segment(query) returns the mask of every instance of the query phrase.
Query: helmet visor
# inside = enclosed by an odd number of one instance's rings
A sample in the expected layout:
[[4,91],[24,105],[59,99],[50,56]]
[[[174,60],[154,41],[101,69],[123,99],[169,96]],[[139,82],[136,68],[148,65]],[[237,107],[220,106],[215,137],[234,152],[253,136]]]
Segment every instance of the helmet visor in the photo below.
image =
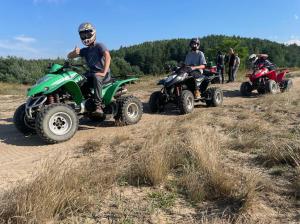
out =
[[87,30],[83,31],[79,32],[79,33],[81,40],[90,39],[93,35],[93,30]]

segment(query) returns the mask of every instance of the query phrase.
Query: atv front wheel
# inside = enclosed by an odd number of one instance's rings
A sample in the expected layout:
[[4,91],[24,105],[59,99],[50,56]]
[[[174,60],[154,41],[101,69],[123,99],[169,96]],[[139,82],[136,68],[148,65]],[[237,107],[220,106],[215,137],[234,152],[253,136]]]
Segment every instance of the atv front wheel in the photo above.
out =
[[221,89],[216,87],[211,87],[206,90],[208,94],[211,99],[207,100],[206,101],[207,106],[211,106],[216,107],[221,105],[223,101],[223,93]]
[[52,104],[41,109],[37,116],[36,121],[36,130],[38,135],[45,141],[49,143],[56,143],[66,141],[73,137],[76,132],[78,128],[78,123],[79,123],[77,115],[73,109],[69,106],[64,104]]
[[182,93],[179,98],[178,103],[178,104],[180,111],[181,114],[187,114],[192,112],[194,108],[194,96],[192,92],[188,90],[183,90]]
[[243,82],[241,85],[240,90],[242,96],[250,96],[253,89],[252,90],[252,86],[251,83],[247,82]]
[[161,103],[162,93],[159,91],[155,91],[157,92],[153,92],[150,97],[149,102],[149,106],[150,110],[152,113],[161,112],[163,110],[162,107],[163,105]]
[[138,123],[142,116],[143,112],[143,107],[141,102],[137,97],[131,96],[125,96],[117,99],[118,108],[118,112],[115,118],[116,123],[121,126],[125,125],[129,125]]
[[24,104],[20,105],[16,110],[13,117],[13,121],[15,125],[15,126],[19,131],[25,135],[28,135],[33,134],[36,132],[34,127],[30,125],[28,119],[27,121],[25,110],[26,106],[25,102]]
[[273,80],[268,80],[266,83],[266,92],[272,94],[276,94],[278,90],[278,88],[279,88],[277,83]]

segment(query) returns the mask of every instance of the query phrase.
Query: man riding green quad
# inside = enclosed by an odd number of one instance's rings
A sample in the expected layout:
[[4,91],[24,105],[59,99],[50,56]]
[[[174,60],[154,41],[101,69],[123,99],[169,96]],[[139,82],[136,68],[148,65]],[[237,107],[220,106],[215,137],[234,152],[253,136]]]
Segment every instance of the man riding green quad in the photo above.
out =
[[68,54],[68,58],[84,57],[88,66],[90,70],[83,75],[88,79],[85,85],[93,87],[94,91],[94,100],[96,105],[96,109],[95,113],[103,114],[102,103],[102,96],[101,94],[102,90],[103,82],[106,82],[111,79],[110,68],[109,70],[111,58],[109,51],[105,45],[101,43],[96,43],[96,30],[94,26],[90,23],[82,23],[78,29],[79,35],[82,42],[86,47],[81,49],[77,47],[71,52]]
[[[35,85],[28,89],[27,94],[28,98],[26,102],[17,108],[14,115],[14,123],[17,129],[25,135],[37,133],[43,140],[49,143],[56,143],[65,141],[73,137],[78,128],[79,120],[79,116],[84,116],[98,122],[105,120],[106,116],[112,116],[118,125],[128,125],[137,123],[141,118],[143,111],[142,104],[140,100],[134,96],[126,95],[127,91],[126,84],[134,82],[137,78],[130,78],[123,80],[116,80],[110,77],[109,70],[110,58],[108,50],[100,44],[96,44],[93,40],[95,32],[89,30],[80,34],[84,44],[90,46],[82,49],[77,48],[69,54],[70,58],[80,55],[85,56],[90,71],[84,75],[81,75],[75,71],[80,65],[72,65],[69,61],[65,65],[53,64],[46,75],[38,80]],[[80,26],[80,30],[84,27],[90,30],[91,26],[85,24]]]

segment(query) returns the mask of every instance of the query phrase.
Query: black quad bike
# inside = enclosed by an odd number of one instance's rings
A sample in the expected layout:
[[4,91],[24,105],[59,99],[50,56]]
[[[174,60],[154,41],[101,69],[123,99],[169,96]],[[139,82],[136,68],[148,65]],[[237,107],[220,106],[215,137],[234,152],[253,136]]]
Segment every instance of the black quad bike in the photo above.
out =
[[[223,93],[221,89],[217,87],[207,87],[217,79],[219,79],[219,74],[208,69],[204,70],[203,74],[197,73],[191,70],[190,66],[183,65],[183,66],[174,68],[172,73],[168,76],[158,82],[158,85],[162,85],[164,87],[159,91],[153,92],[150,97],[149,101],[150,111],[153,113],[159,112],[163,112],[166,104],[171,103],[176,104],[179,108],[181,114],[187,114],[192,112],[194,108],[194,105],[198,105],[202,102],[205,102],[207,106],[211,106],[215,107],[221,105],[223,101]],[[198,88],[200,91],[200,97],[196,98],[195,92]]]

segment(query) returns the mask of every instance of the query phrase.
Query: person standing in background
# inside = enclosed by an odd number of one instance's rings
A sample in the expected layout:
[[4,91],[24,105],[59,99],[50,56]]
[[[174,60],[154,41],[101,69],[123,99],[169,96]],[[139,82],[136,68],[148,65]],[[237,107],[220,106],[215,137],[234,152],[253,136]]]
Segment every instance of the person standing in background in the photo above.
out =
[[235,52],[235,60],[233,68],[233,81],[236,81],[237,75],[238,70],[240,65],[240,59],[237,52],[236,54]]
[[231,47],[229,50],[228,63],[228,79],[227,83],[232,82],[234,81],[233,72],[233,70],[235,62],[235,56],[234,51]]
[[220,51],[218,51],[217,54],[216,59],[217,71],[219,75],[219,79],[222,84],[224,83],[224,79],[225,63],[225,55]]

